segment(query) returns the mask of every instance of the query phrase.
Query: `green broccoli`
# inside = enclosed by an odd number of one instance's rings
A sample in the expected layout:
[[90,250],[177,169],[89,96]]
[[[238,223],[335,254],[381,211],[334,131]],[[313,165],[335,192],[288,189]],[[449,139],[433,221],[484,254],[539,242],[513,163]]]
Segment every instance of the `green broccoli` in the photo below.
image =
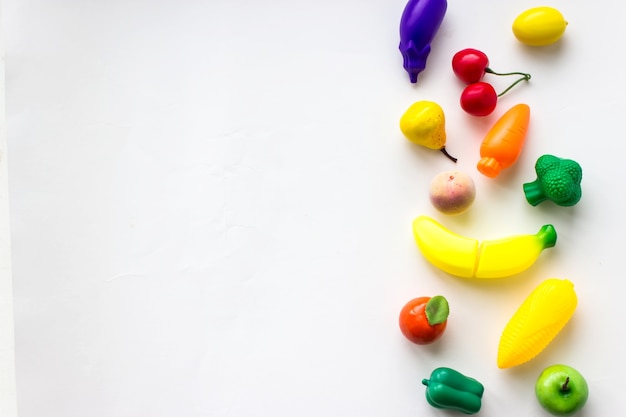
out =
[[535,170],[537,174],[537,178],[535,181],[523,184],[523,189],[527,200],[533,207],[546,200],[550,200],[560,206],[573,206],[580,200],[582,193],[581,186],[582,174],[582,170],[579,164],[575,161],[568,159],[564,159],[551,155],[543,155],[536,161]]

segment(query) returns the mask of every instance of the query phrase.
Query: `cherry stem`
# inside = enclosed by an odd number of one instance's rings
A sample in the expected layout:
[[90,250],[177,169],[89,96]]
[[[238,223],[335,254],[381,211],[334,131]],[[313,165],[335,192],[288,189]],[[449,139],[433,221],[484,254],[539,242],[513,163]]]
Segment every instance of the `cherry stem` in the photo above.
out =
[[526,73],[520,72],[514,72],[500,73],[496,72],[490,68],[488,67],[486,68],[485,68],[484,72],[499,76],[519,75],[526,76],[530,79],[531,75]]
[[439,150],[443,153],[443,154],[451,160],[456,163],[458,159],[450,155],[445,148],[446,147],[444,147]]
[[514,86],[523,81],[527,81],[531,79],[531,75],[529,74],[523,74],[522,72],[523,76],[510,85],[510,86],[496,96],[499,97],[500,97],[506,93],[514,87]]
[[568,376],[562,386],[561,389],[562,392],[567,392],[569,389],[568,385],[570,380],[569,376]]

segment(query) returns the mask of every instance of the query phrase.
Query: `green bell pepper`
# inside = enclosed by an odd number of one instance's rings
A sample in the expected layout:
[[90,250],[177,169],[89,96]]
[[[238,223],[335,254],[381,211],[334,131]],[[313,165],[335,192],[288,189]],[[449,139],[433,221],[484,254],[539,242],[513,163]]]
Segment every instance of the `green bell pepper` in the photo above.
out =
[[468,414],[475,414],[480,410],[482,397],[484,390],[484,386],[478,381],[450,368],[442,367],[433,370],[429,379],[423,379],[422,382],[426,387],[426,398],[429,404],[435,408],[450,409],[456,410]]

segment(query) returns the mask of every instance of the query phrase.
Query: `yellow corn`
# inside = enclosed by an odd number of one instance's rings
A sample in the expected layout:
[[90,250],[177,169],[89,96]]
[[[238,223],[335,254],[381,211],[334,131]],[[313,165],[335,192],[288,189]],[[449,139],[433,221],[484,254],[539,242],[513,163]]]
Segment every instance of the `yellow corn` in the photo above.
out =
[[519,365],[530,360],[539,354],[555,337],[570,319],[577,305],[577,298],[572,281],[561,279],[551,278],[544,281],[532,291],[507,324],[501,336],[499,345],[497,362],[498,368],[507,368]]

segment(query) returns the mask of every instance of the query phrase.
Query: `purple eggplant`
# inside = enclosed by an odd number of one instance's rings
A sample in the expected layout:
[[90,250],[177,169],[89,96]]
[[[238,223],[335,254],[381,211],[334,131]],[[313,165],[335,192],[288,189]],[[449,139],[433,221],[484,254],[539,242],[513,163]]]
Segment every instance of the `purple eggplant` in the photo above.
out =
[[417,83],[418,74],[424,70],[426,65],[426,61],[431,49],[431,43],[441,24],[445,15],[447,8],[447,0],[409,0],[403,12],[400,23],[400,43],[399,48],[404,60],[403,66],[409,75],[411,83]]

